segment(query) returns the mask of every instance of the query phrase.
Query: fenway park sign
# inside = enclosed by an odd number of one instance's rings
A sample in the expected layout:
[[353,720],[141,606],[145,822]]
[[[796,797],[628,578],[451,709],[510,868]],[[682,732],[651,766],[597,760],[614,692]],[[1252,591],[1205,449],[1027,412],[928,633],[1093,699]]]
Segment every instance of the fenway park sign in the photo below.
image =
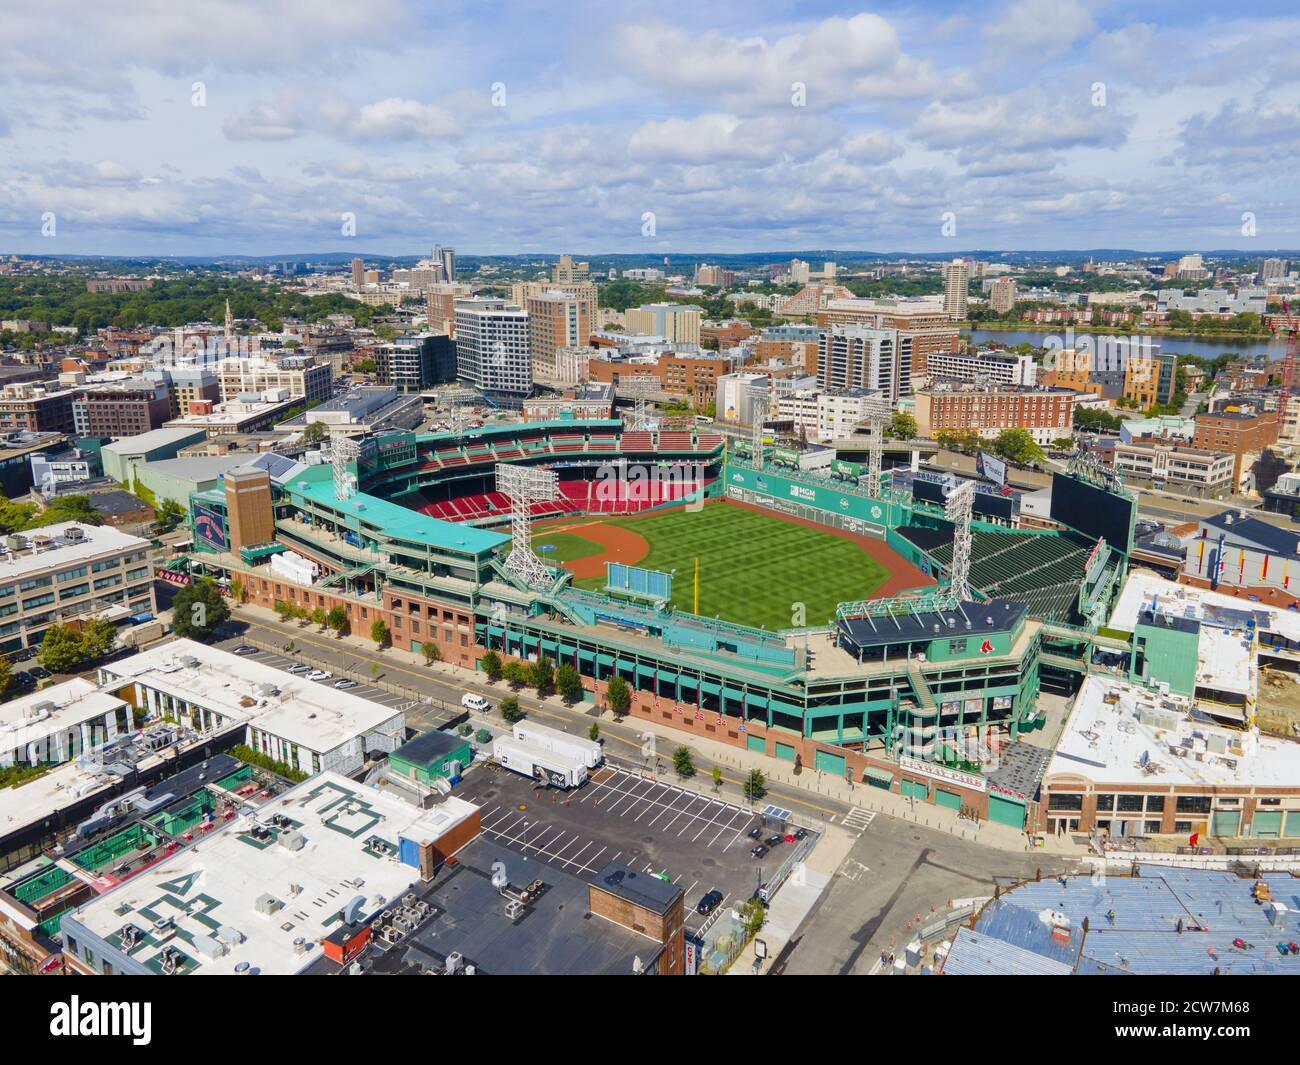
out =
[[973,791],[984,792],[988,786],[982,777],[947,768],[939,764],[922,761],[904,756],[899,759],[900,769],[930,777],[936,780],[956,785]]

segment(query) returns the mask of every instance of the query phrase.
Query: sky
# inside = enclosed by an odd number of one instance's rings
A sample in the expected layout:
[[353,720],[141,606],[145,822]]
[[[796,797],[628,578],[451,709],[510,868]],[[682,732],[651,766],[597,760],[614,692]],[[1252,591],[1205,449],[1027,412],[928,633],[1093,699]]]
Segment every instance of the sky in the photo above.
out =
[[1293,3],[1097,2],[1086,0],[992,0],[985,4],[769,2],[407,2],[403,0],[209,0],[197,5],[165,0],[43,0],[6,10],[0,42],[0,253],[144,255],[291,254],[333,252],[422,255],[438,242],[465,254],[733,252],[825,248],[941,253],[949,249],[1241,249],[1248,253],[1300,247],[1300,16]]

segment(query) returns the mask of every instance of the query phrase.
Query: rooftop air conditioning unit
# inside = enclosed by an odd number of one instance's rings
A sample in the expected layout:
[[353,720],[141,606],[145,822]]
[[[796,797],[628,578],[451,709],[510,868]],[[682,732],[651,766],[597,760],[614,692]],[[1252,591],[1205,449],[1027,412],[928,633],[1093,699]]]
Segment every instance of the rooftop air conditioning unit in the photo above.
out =
[[445,968],[446,974],[453,975],[459,973],[463,967],[464,962],[463,955],[457,951],[450,952],[446,959]]

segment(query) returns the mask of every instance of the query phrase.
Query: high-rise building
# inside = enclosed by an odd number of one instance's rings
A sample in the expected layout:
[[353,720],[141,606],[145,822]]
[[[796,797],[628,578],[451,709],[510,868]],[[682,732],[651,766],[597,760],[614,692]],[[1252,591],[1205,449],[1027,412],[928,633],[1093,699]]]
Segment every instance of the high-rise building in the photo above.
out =
[[863,324],[834,325],[822,334],[819,348],[817,372],[819,386],[824,390],[866,389],[878,392],[892,403],[911,390],[911,340],[903,343],[897,330],[874,328]]
[[437,245],[433,251],[433,258],[435,262],[441,264],[443,276],[441,280],[448,283],[454,283],[456,275],[455,270],[455,256],[454,249]]
[[[429,286],[426,292],[427,320],[429,331],[455,336],[455,301],[472,296],[474,290],[468,285],[438,282]],[[514,303],[518,306],[521,301],[515,298]]]
[[353,289],[360,292],[364,288],[365,282],[365,272],[363,259],[358,258],[354,258],[351,263],[351,281]]
[[588,262],[574,263],[571,256],[567,254],[562,254],[557,264],[552,270],[552,280],[557,283],[570,284],[581,282],[586,282],[590,280],[590,266]]
[[994,279],[989,290],[989,307],[992,312],[1003,314],[1011,312],[1014,307],[1016,296],[1016,284],[1013,278],[1006,276]]
[[468,298],[455,301],[455,332],[457,348],[457,375],[462,382],[493,398],[520,399],[531,392],[532,374],[528,316],[526,311],[501,299],[483,298]]
[[533,380],[549,382],[555,380],[557,350],[563,348],[578,348],[587,346],[590,337],[592,304],[586,300],[560,291],[550,291],[528,298],[524,304],[528,317]]
[[901,362],[900,379],[906,379],[906,387],[901,394],[907,393],[912,375],[924,375],[929,357],[933,354],[952,353],[960,350],[960,328],[952,324],[939,300],[922,300],[856,299],[830,299],[817,312],[817,324],[824,328],[839,324],[860,324],[879,329],[897,329]]
[[950,320],[964,320],[967,316],[967,302],[969,293],[970,263],[961,259],[955,259],[943,266],[944,294],[944,310]]
[[400,337],[390,343],[377,345],[374,350],[376,379],[380,385],[389,386],[403,394],[418,393],[435,384],[456,380],[455,342],[447,334],[427,332]]
[[1263,283],[1284,279],[1287,275],[1288,260],[1278,258],[1267,258],[1262,261],[1259,273],[1259,280]]

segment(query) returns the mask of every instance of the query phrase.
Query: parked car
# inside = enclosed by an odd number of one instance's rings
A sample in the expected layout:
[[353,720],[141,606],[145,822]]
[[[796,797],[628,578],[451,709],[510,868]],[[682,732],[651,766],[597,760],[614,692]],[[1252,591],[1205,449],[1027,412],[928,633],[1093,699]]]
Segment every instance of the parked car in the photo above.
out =
[[9,685],[11,689],[16,690],[35,686],[35,680],[29,672],[25,671],[20,671],[12,674],[11,673]]
[[773,835],[769,837],[764,841],[766,846],[769,848],[773,848],[783,842],[783,836],[778,834],[779,835]]
[[761,858],[768,853],[768,847],[763,844],[759,844],[751,849],[751,855],[755,858]]
[[752,839],[757,840],[761,838],[762,832],[761,826],[756,826],[748,832],[748,837]]
[[807,837],[807,830],[801,827],[785,834],[785,842],[794,842],[801,841]]
[[696,907],[696,912],[701,915],[706,915],[710,913],[722,902],[724,897],[723,893],[716,889],[712,889],[702,896]]
[[291,674],[298,675],[312,671],[312,667],[304,663],[295,663],[287,668],[287,672]]
[[234,654],[242,656],[254,654],[256,653],[258,649],[251,645],[239,645],[232,650]]
[[314,681],[322,681],[330,679],[333,675],[330,671],[315,669],[310,672],[306,675],[307,679]]
[[40,665],[32,666],[29,671],[32,677],[39,680],[48,678],[52,676],[49,670]]
[[357,682],[353,680],[345,678],[340,679],[335,681],[332,687],[341,690],[351,689],[357,686]]
[[479,712],[484,712],[490,709],[491,704],[483,696],[473,693],[467,693],[462,696],[461,703],[463,707],[469,710]]

